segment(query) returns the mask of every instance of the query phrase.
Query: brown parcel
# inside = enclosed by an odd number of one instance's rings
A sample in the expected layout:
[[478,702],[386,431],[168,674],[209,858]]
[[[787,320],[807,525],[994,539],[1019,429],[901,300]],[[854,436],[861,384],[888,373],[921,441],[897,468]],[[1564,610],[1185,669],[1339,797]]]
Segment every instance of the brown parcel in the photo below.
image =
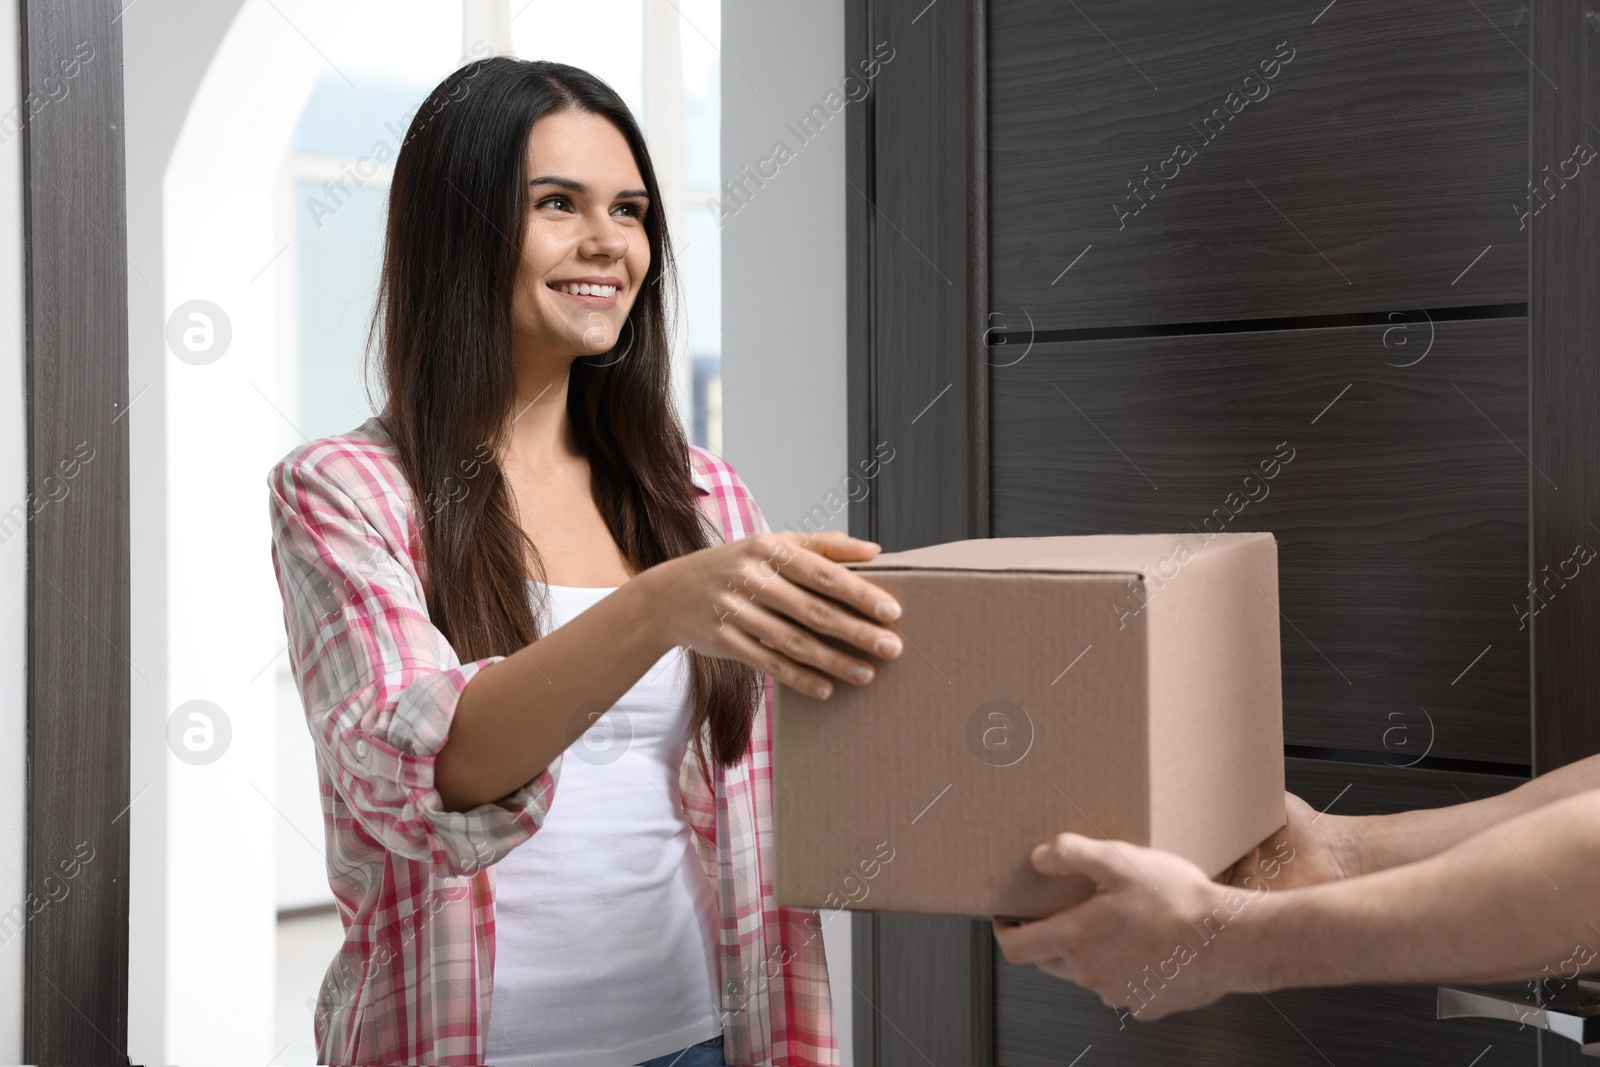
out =
[[848,565],[900,600],[905,651],[894,661],[878,661],[876,679],[864,688],[837,681],[829,701],[778,685],[774,729],[776,894],[779,905],[1037,918],[1079,902],[1093,891],[1087,879],[1040,876],[1029,864],[1030,849],[1064,830],[1175,851],[1215,876],[1284,824],[1284,779],[1276,544],[1269,532],[977,539],[931,546]]

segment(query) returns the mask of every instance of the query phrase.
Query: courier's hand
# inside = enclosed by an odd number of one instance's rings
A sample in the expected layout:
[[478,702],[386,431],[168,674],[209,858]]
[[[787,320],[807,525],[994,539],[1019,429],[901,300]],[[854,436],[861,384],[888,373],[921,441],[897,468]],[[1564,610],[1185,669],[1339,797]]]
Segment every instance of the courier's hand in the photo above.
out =
[[1286,825],[1259,845],[1218,880],[1227,885],[1251,887],[1262,881],[1271,889],[1291,888],[1352,877],[1359,873],[1352,849],[1352,828],[1359,818],[1320,813],[1294,794],[1286,793]]
[[892,622],[902,612],[899,603],[880,587],[842,566],[841,562],[870,560],[878,554],[879,546],[832,530],[811,535],[785,531],[763,533],[679,556],[646,570],[634,580],[647,583],[654,595],[655,619],[668,644],[689,646],[706,655],[741,661],[772,676],[775,680],[824,699],[833,691],[829,675],[865,686],[875,675],[874,663],[820,640],[818,634],[834,637],[866,654],[893,660],[904,650]]
[[1065,832],[1033,850],[1032,863],[1042,874],[1087,876],[1096,883],[1097,894],[1081,904],[1047,918],[1015,926],[996,921],[993,930],[1007,961],[1030,965],[1094,991],[1107,1004],[1141,1020],[1154,1020],[1173,1012],[1205,1006],[1234,989],[1230,953],[1220,952],[1218,941],[1229,941],[1227,928],[1264,890],[1249,893],[1214,883],[1200,868],[1176,855],[1123,842],[1105,841]]

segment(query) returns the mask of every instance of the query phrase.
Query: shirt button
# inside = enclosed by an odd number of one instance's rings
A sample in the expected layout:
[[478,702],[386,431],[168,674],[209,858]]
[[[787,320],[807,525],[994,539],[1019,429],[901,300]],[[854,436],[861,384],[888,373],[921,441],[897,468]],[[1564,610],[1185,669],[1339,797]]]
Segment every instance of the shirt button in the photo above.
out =
[[368,746],[364,740],[358,740],[355,746],[355,752],[358,758],[366,758],[368,751]]

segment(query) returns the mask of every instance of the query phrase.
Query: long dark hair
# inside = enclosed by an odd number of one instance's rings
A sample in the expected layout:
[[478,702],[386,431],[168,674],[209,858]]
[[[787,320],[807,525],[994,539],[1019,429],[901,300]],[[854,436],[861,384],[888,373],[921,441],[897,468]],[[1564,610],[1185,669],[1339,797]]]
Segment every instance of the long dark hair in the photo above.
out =
[[[511,354],[511,307],[527,212],[526,145],[535,120],[557,111],[574,110],[607,118],[626,138],[651,200],[644,221],[652,260],[615,349],[603,355],[573,361],[566,405],[577,444],[590,462],[596,505],[634,572],[721,541],[696,502],[688,446],[670,401],[669,292],[677,292],[660,191],[642,133],[622,99],[603,80],[570,65],[492,57],[464,65],[436,87],[412,120],[396,161],[390,192],[382,271],[369,351],[380,350],[386,402],[381,416],[417,502],[429,615],[464,661],[513,653],[541,636],[527,580],[546,578],[542,558],[517,521],[510,490],[497,459],[514,417],[515,392]],[[745,664],[688,650],[694,711],[689,732],[705,771],[704,729],[708,723],[712,758],[727,766],[746,754],[762,676]]]

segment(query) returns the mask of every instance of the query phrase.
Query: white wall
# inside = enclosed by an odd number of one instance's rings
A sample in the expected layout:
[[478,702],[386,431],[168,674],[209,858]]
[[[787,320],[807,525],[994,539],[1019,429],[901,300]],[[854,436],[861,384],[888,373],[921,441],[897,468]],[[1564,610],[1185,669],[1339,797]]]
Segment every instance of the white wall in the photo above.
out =
[[166,365],[163,330],[165,316],[162,181],[194,92],[242,0],[146,0],[129,8],[121,21],[124,43],[125,141],[129,275],[129,396],[138,398],[129,413],[132,660],[147,683],[135,684],[131,702],[130,788],[138,799],[130,814],[130,915],[129,1048],[135,1062],[170,1062],[166,1054],[168,763],[165,728],[168,711]]
[[[25,690],[26,535],[16,535],[0,548],[0,912],[24,900],[26,851],[25,794],[26,713]],[[0,512],[26,499],[25,405],[23,384],[23,249],[20,134],[6,137],[0,126]],[[22,1062],[23,936],[0,947],[0,1063]],[[20,97],[20,44],[17,5],[11,0],[0,0],[0,113],[11,117]]]
[[[850,194],[844,171],[846,114],[841,111],[807,142],[795,134],[796,123],[844,81],[843,0],[798,4],[774,0],[740,0],[724,4],[723,51],[730,62],[723,69],[722,177],[746,182],[742,205],[724,190],[722,230],[723,268],[723,408],[725,454],[749,484],[773,529],[781,529],[809,512],[847,474],[845,323],[845,197]],[[772,178],[761,177],[762,161],[773,158],[781,141],[794,158],[766,167]],[[841,510],[831,528],[845,529],[848,516]],[[745,167],[765,184],[742,178]]]
[[[751,489],[773,530],[797,526],[847,475],[845,220],[846,201],[844,109],[801,138],[797,122],[841,85],[845,74],[843,0],[727,0],[722,15],[722,177],[743,180],[746,165],[761,181],[748,180],[736,201],[725,189],[721,206],[723,270],[722,351],[724,452]],[[848,913],[824,914],[824,931],[838,1032],[846,1066],[850,1063],[850,934]],[[848,513],[841,508],[825,528],[847,529]]]
[[130,788],[138,798],[130,817],[130,923],[129,1047],[135,1062],[166,1062],[167,894],[168,783],[165,723],[169,709],[167,659],[167,497],[165,352],[163,336],[165,309],[161,198],[163,177],[191,100],[220,39],[242,0],[146,0],[129,9],[121,21],[124,43],[126,189],[129,272],[129,395],[138,398],[129,415],[132,660],[149,683],[134,686],[131,703]]

